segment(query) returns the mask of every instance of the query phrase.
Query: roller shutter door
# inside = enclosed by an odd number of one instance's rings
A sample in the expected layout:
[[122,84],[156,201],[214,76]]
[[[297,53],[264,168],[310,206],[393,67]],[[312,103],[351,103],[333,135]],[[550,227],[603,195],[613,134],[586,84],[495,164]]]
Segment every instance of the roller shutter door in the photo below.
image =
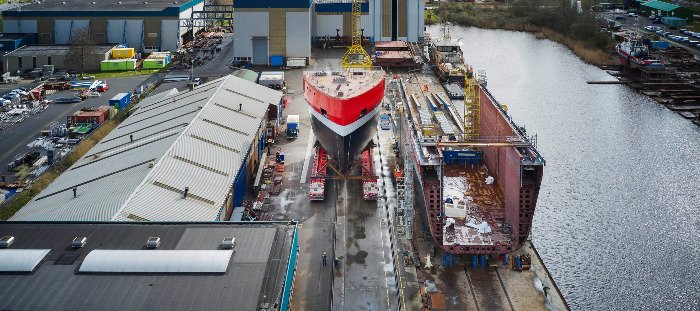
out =
[[252,63],[256,65],[268,65],[268,37],[252,37],[253,56]]
[[178,50],[179,46],[179,20],[162,20],[161,23],[160,46],[160,51],[174,51]]
[[37,20],[3,20],[3,32],[8,33],[37,33]]
[[55,44],[69,44],[72,39],[73,33],[79,29],[84,28],[90,28],[90,20],[54,20],[54,32]]
[[144,24],[143,20],[127,20],[126,25],[126,43],[128,47],[133,48],[139,51],[143,50],[144,34]]
[[107,30],[107,42],[115,44],[124,44],[131,48],[135,48],[137,50],[142,50],[143,46],[144,24],[143,20],[109,20]]

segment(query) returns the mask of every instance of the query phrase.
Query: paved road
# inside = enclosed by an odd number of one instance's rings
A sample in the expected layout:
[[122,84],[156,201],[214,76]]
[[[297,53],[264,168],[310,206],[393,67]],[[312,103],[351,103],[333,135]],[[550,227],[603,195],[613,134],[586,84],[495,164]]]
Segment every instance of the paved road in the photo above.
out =
[[[97,98],[89,98],[79,103],[67,104],[52,104],[43,112],[28,116],[24,121],[7,128],[0,133],[0,162],[2,175],[6,175],[10,181],[12,173],[5,170],[5,165],[11,162],[15,157],[28,151],[27,144],[34,140],[42,129],[49,123],[56,121],[60,123],[65,123],[68,115],[69,115],[83,107],[95,107],[109,104],[108,100],[118,93],[123,92],[131,92],[149,77],[146,76],[138,76],[136,77],[108,79],[109,90]],[[47,97],[49,98],[72,95],[76,91],[60,91]]]

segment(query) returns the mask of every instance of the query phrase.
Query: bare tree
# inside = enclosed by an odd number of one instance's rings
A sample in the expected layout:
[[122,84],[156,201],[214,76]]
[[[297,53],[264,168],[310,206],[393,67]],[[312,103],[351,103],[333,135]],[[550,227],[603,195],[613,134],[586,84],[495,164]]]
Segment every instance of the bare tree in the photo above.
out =
[[89,27],[79,28],[73,31],[69,50],[66,56],[65,63],[66,67],[72,70],[78,71],[81,75],[85,72],[85,68],[97,60],[95,56],[98,50],[98,48],[94,40],[91,35]]

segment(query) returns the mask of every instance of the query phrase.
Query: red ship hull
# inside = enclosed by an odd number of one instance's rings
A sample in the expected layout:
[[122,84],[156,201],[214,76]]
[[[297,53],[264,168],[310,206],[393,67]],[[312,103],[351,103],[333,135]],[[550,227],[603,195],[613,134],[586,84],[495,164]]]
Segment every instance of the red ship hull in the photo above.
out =
[[355,160],[375,135],[378,121],[378,116],[385,89],[383,77],[377,84],[364,92],[348,98],[337,98],[318,88],[304,80],[304,95],[309,106],[312,122],[312,129],[318,141],[331,157],[334,165],[342,172],[346,172],[352,167]]

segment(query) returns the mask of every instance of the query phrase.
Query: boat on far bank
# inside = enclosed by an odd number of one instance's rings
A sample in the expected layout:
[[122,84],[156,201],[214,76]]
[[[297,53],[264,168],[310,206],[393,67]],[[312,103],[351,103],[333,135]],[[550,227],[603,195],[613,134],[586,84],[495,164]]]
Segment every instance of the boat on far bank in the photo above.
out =
[[616,45],[616,51],[618,54],[621,64],[629,66],[633,68],[637,68],[655,66],[662,66],[662,63],[658,60],[649,58],[650,54],[648,48],[641,40],[633,38],[627,38],[623,41]]

